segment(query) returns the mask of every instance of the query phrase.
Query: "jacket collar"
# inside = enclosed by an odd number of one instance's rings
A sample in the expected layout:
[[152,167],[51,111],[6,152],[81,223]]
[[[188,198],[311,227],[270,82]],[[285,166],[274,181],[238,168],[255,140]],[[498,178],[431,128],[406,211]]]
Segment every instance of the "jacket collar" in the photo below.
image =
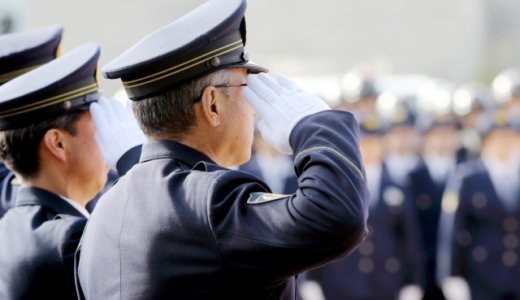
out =
[[50,209],[54,211],[58,214],[64,214],[76,216],[85,218],[85,216],[81,213],[59,196],[55,194],[40,188],[27,186],[23,186],[18,189],[16,197],[16,202],[15,206],[23,206],[38,205],[43,206]]
[[170,158],[182,161],[183,162],[193,168],[197,163],[202,162],[207,162],[215,164],[210,158],[198,151],[185,145],[173,141],[167,140],[154,141],[156,142],[145,143],[142,148],[142,154],[141,152],[140,162],[143,162],[156,159],[166,158]]

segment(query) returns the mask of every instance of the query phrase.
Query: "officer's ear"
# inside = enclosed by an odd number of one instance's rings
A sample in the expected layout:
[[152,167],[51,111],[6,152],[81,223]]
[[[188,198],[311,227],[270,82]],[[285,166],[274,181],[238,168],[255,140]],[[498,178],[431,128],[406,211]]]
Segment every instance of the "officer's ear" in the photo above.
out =
[[201,117],[211,126],[215,127],[221,124],[220,114],[220,110],[218,92],[217,88],[211,86],[207,86],[204,90],[201,97],[200,106]]
[[42,141],[41,146],[48,153],[56,159],[63,161],[67,161],[67,152],[66,148],[67,142],[67,137],[62,130],[56,129],[49,129],[45,134]]

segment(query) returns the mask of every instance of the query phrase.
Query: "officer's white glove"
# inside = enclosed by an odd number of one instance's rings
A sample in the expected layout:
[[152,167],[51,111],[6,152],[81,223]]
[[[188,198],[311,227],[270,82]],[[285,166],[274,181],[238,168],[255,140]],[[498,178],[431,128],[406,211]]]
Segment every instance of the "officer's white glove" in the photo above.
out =
[[442,283],[442,289],[443,293],[448,300],[470,300],[471,298],[469,287],[466,281],[461,277],[447,277]]
[[318,282],[314,281],[304,280],[299,286],[299,290],[302,300],[325,300],[325,297],[322,289]]
[[407,285],[403,287],[402,287],[399,293],[398,299],[401,300],[418,300],[422,299],[423,295],[423,293],[422,288],[418,285]]
[[243,89],[244,95],[248,101],[255,109],[259,118],[257,125],[264,138],[280,152],[288,154],[292,154],[292,149],[289,143],[290,134],[298,122],[303,118],[309,115],[322,111],[330,109],[326,103],[316,96],[303,90],[288,78],[282,75],[277,75],[276,80],[266,74],[262,73],[254,75],[248,75],[248,86]]
[[131,110],[129,105],[124,105],[119,101],[102,97],[96,102],[91,104],[90,109],[91,114],[96,126],[96,140],[103,156],[107,164],[110,168],[115,170],[117,162],[122,155],[133,147],[142,144],[146,141],[146,137],[139,128]]

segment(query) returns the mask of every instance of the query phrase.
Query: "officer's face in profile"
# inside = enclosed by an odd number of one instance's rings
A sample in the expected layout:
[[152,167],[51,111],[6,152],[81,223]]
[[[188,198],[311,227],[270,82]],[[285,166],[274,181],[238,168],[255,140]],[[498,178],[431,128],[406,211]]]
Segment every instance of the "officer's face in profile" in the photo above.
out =
[[[229,87],[229,97],[224,91],[220,91],[219,95],[224,97],[225,109],[223,112],[222,124],[225,130],[225,137],[229,155],[228,159],[231,163],[225,165],[238,165],[247,162],[250,158],[254,134],[254,120],[256,113],[254,109],[245,98],[242,92],[242,87]],[[244,68],[235,68],[229,70],[229,82],[226,84],[237,85],[247,83],[247,70]]]
[[68,180],[76,181],[81,188],[81,197],[88,200],[93,198],[104,186],[107,180],[108,168],[102,156],[96,141],[95,134],[96,128],[90,113],[87,110],[76,123],[76,131],[75,135],[71,135],[68,140],[71,145],[69,154],[69,165]]

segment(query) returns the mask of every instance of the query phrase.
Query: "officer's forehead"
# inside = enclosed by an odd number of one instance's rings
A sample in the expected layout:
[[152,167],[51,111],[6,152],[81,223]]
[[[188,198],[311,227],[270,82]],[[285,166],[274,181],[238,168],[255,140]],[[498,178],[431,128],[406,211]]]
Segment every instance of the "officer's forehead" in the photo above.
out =
[[248,75],[248,70],[244,68],[234,68],[233,70],[234,74],[237,74],[235,75],[243,77]]
[[232,78],[236,77],[237,78],[247,77],[248,73],[248,70],[245,68],[227,68],[229,69],[225,69],[225,72],[228,77]]

